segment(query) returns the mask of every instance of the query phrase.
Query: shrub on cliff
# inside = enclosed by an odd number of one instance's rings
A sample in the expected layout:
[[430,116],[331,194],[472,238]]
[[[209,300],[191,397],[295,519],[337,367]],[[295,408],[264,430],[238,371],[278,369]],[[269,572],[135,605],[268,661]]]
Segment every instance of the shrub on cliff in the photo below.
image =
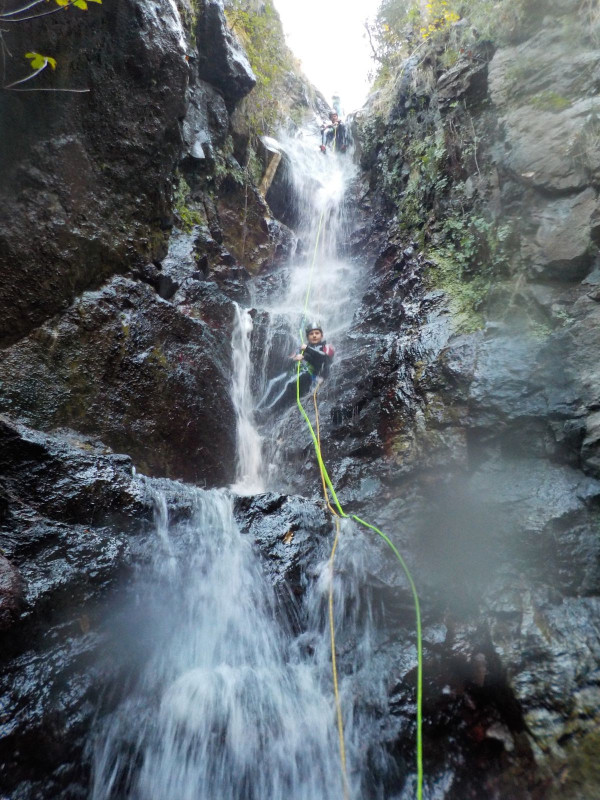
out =
[[[510,39],[522,30],[526,17],[533,18],[538,6],[543,5],[543,0],[531,3],[526,0],[430,0],[425,4],[415,0],[382,0],[373,26],[369,30],[375,58],[378,64],[377,83],[380,87],[391,77],[400,63],[411,54],[421,50],[426,42],[443,49],[448,53],[457,53],[468,39],[488,39],[499,42]],[[464,24],[458,27],[454,24],[464,19]]]
[[275,126],[288,110],[282,103],[285,96],[284,83],[286,75],[298,71],[298,64],[286,44],[280,20],[271,0],[258,4],[249,0],[228,0],[225,11],[230,28],[239,38],[246,52],[258,82],[250,94],[241,104],[241,112],[246,118],[250,131],[259,134],[272,133]]

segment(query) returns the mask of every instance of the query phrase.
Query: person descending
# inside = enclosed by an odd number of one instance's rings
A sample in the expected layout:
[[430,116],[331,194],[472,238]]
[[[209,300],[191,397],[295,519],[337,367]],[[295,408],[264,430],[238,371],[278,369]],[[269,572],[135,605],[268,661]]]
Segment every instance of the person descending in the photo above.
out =
[[[300,395],[304,395],[313,388],[317,388],[329,375],[331,365],[335,353],[334,348],[325,341],[320,323],[312,322],[306,326],[307,344],[303,344],[299,352],[289,357],[295,362],[300,362]],[[294,366],[293,373],[287,372],[274,379],[270,384],[264,396],[257,407],[257,411],[279,411],[293,404],[297,396],[297,368]]]
[[345,152],[348,145],[348,136],[345,124],[340,120],[337,112],[333,111],[329,113],[330,124],[323,124],[321,128],[322,140],[320,148],[322,153],[326,153],[328,146],[336,152]]

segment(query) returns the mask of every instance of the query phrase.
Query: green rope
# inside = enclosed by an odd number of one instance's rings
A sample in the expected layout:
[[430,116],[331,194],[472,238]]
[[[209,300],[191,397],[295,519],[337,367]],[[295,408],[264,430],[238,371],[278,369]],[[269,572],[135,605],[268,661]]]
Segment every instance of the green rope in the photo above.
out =
[[422,720],[423,678],[422,628],[420,604],[414,580],[405,561],[389,537],[375,526],[368,523],[356,515],[348,515],[342,508],[330,478],[322,456],[320,445],[311,422],[302,404],[300,397],[300,362],[297,363],[297,405],[306,422],[312,438],[319,467],[341,517],[355,520],[363,526],[376,532],[389,546],[400,563],[409,583],[413,598],[415,610],[417,639],[417,744],[416,751],[417,773],[417,800],[422,800],[423,794]]
[[[414,581],[406,563],[393,543],[385,533],[355,515],[349,515],[345,513],[340,503],[323,460],[319,441],[316,435],[312,424],[302,404],[300,396],[300,379],[301,365],[297,362],[297,405],[309,429],[313,442],[317,459],[322,476],[330,492],[341,517],[354,519],[358,523],[375,532],[387,543],[400,563],[411,588],[415,608],[417,643],[417,735],[416,740],[417,788],[417,800],[422,800],[423,794],[423,754],[422,731],[423,677],[422,628],[420,603]],[[308,284],[305,299],[302,322],[300,328],[300,338],[304,345],[303,327],[306,317],[312,286],[317,250],[321,233],[325,210],[323,209],[319,220]],[[334,150],[335,148],[335,133],[334,135]]]

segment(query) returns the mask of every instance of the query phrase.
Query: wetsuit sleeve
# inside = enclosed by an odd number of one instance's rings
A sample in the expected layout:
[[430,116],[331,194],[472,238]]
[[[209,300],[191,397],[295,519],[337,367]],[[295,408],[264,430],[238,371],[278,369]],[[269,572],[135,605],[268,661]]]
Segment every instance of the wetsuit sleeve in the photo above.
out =
[[307,346],[304,351],[304,359],[314,368],[316,376],[328,377],[332,358],[332,353],[331,355],[327,352],[323,352],[323,350]]
[[328,378],[335,351],[331,345],[326,344],[323,348],[323,354],[325,355],[326,359],[323,364],[321,375],[324,378]]

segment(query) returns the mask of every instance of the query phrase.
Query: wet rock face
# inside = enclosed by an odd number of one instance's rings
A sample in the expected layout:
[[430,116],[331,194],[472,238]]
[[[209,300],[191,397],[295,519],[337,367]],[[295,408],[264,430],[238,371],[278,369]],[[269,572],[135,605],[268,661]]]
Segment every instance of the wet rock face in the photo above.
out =
[[229,128],[229,117],[224,99],[214,87],[202,80],[197,80],[190,89],[188,108],[183,123],[182,133],[186,148],[183,154],[197,161],[202,161],[213,154],[214,148],[224,144]]
[[[90,89],[86,94],[2,92],[0,115],[0,170],[2,174],[0,225],[0,267],[5,278],[0,293],[1,316],[0,343],[13,341],[68,305],[76,295],[132,264],[152,260],[165,253],[166,233],[170,223],[170,181],[182,145],[178,120],[184,115],[188,70],[183,30],[174,2],[125,0],[121,3],[90,7],[89,13],[59,13],[35,28],[35,50],[56,55],[59,64],[55,74],[39,76],[38,86]],[[31,30],[24,25],[11,28],[9,47],[15,55],[31,49]],[[17,55],[8,63],[8,78],[18,79],[26,70]]]
[[256,546],[264,560],[265,568],[277,588],[286,588],[298,596],[303,590],[303,580],[307,567],[321,550],[321,545],[331,533],[331,523],[326,514],[316,507],[313,502],[298,496],[283,496],[270,493],[246,498],[240,497],[236,503],[236,514],[242,533],[246,533],[253,537]]
[[134,476],[130,458],[112,454],[92,440],[80,438],[72,432],[60,437],[45,436],[3,416],[0,420],[0,548],[0,705],[0,786],[10,797],[61,796],[61,792],[74,775],[81,779],[81,750],[102,684],[114,672],[117,662],[102,658],[106,637],[100,626],[108,589],[132,571],[133,564],[151,553],[145,533],[150,530],[153,513],[153,500],[144,481]]
[[23,601],[23,581],[17,569],[2,555],[0,558],[0,632],[9,629],[18,617]]
[[[235,437],[235,421],[229,393],[231,320],[225,321],[232,309],[226,300],[219,310],[219,326],[210,318],[211,284],[199,284],[195,303],[182,296],[178,306],[161,298],[146,284],[119,277],[97,292],[83,294],[66,314],[49,322],[4,352],[1,369],[4,407],[44,430],[65,426],[96,436],[115,450],[128,453],[139,470],[147,474],[185,478],[190,481],[221,485],[233,480]],[[209,315],[206,323],[201,315]]]
[[[429,777],[441,798],[559,796],[561,770],[582,768],[567,743],[591,742],[597,723],[596,655],[600,641],[596,616],[600,582],[598,539],[598,338],[597,165],[589,142],[595,123],[591,108],[597,101],[598,50],[577,21],[553,5],[558,24],[523,24],[520,43],[502,46],[462,61],[448,70],[439,67],[433,91],[431,73],[401,81],[388,119],[370,121],[361,148],[368,173],[355,188],[355,207],[365,215],[350,241],[350,251],[359,263],[370,262],[364,297],[347,340],[337,343],[335,389],[325,386],[320,404],[324,456],[344,507],[374,522],[393,537],[409,560],[421,598],[425,622],[426,750],[430,754]],[[458,257],[452,264],[454,282],[443,284],[426,254],[452,243],[451,215],[460,196],[462,223],[472,216],[510,227],[511,244],[503,264],[492,268],[493,253],[465,265]],[[410,216],[411,172],[424,155],[418,144],[434,131],[444,143],[445,154],[437,188],[424,171],[416,173],[427,187],[419,215]],[[390,752],[402,753],[403,708],[410,698],[401,682],[393,701],[399,728],[388,725]],[[289,461],[308,465],[294,489],[311,477],[312,448],[289,444]],[[464,289],[475,292],[481,313],[476,325],[460,312]],[[592,797],[600,791],[588,758],[586,790]],[[469,112],[462,121],[454,117],[453,96],[461,97]],[[471,281],[480,269],[490,284],[483,290]],[[453,144],[458,136],[464,149],[460,158]],[[476,160],[467,145],[476,137]],[[582,44],[573,54],[572,36]],[[319,493],[317,473],[311,487]],[[473,240],[482,247],[483,232]]]

